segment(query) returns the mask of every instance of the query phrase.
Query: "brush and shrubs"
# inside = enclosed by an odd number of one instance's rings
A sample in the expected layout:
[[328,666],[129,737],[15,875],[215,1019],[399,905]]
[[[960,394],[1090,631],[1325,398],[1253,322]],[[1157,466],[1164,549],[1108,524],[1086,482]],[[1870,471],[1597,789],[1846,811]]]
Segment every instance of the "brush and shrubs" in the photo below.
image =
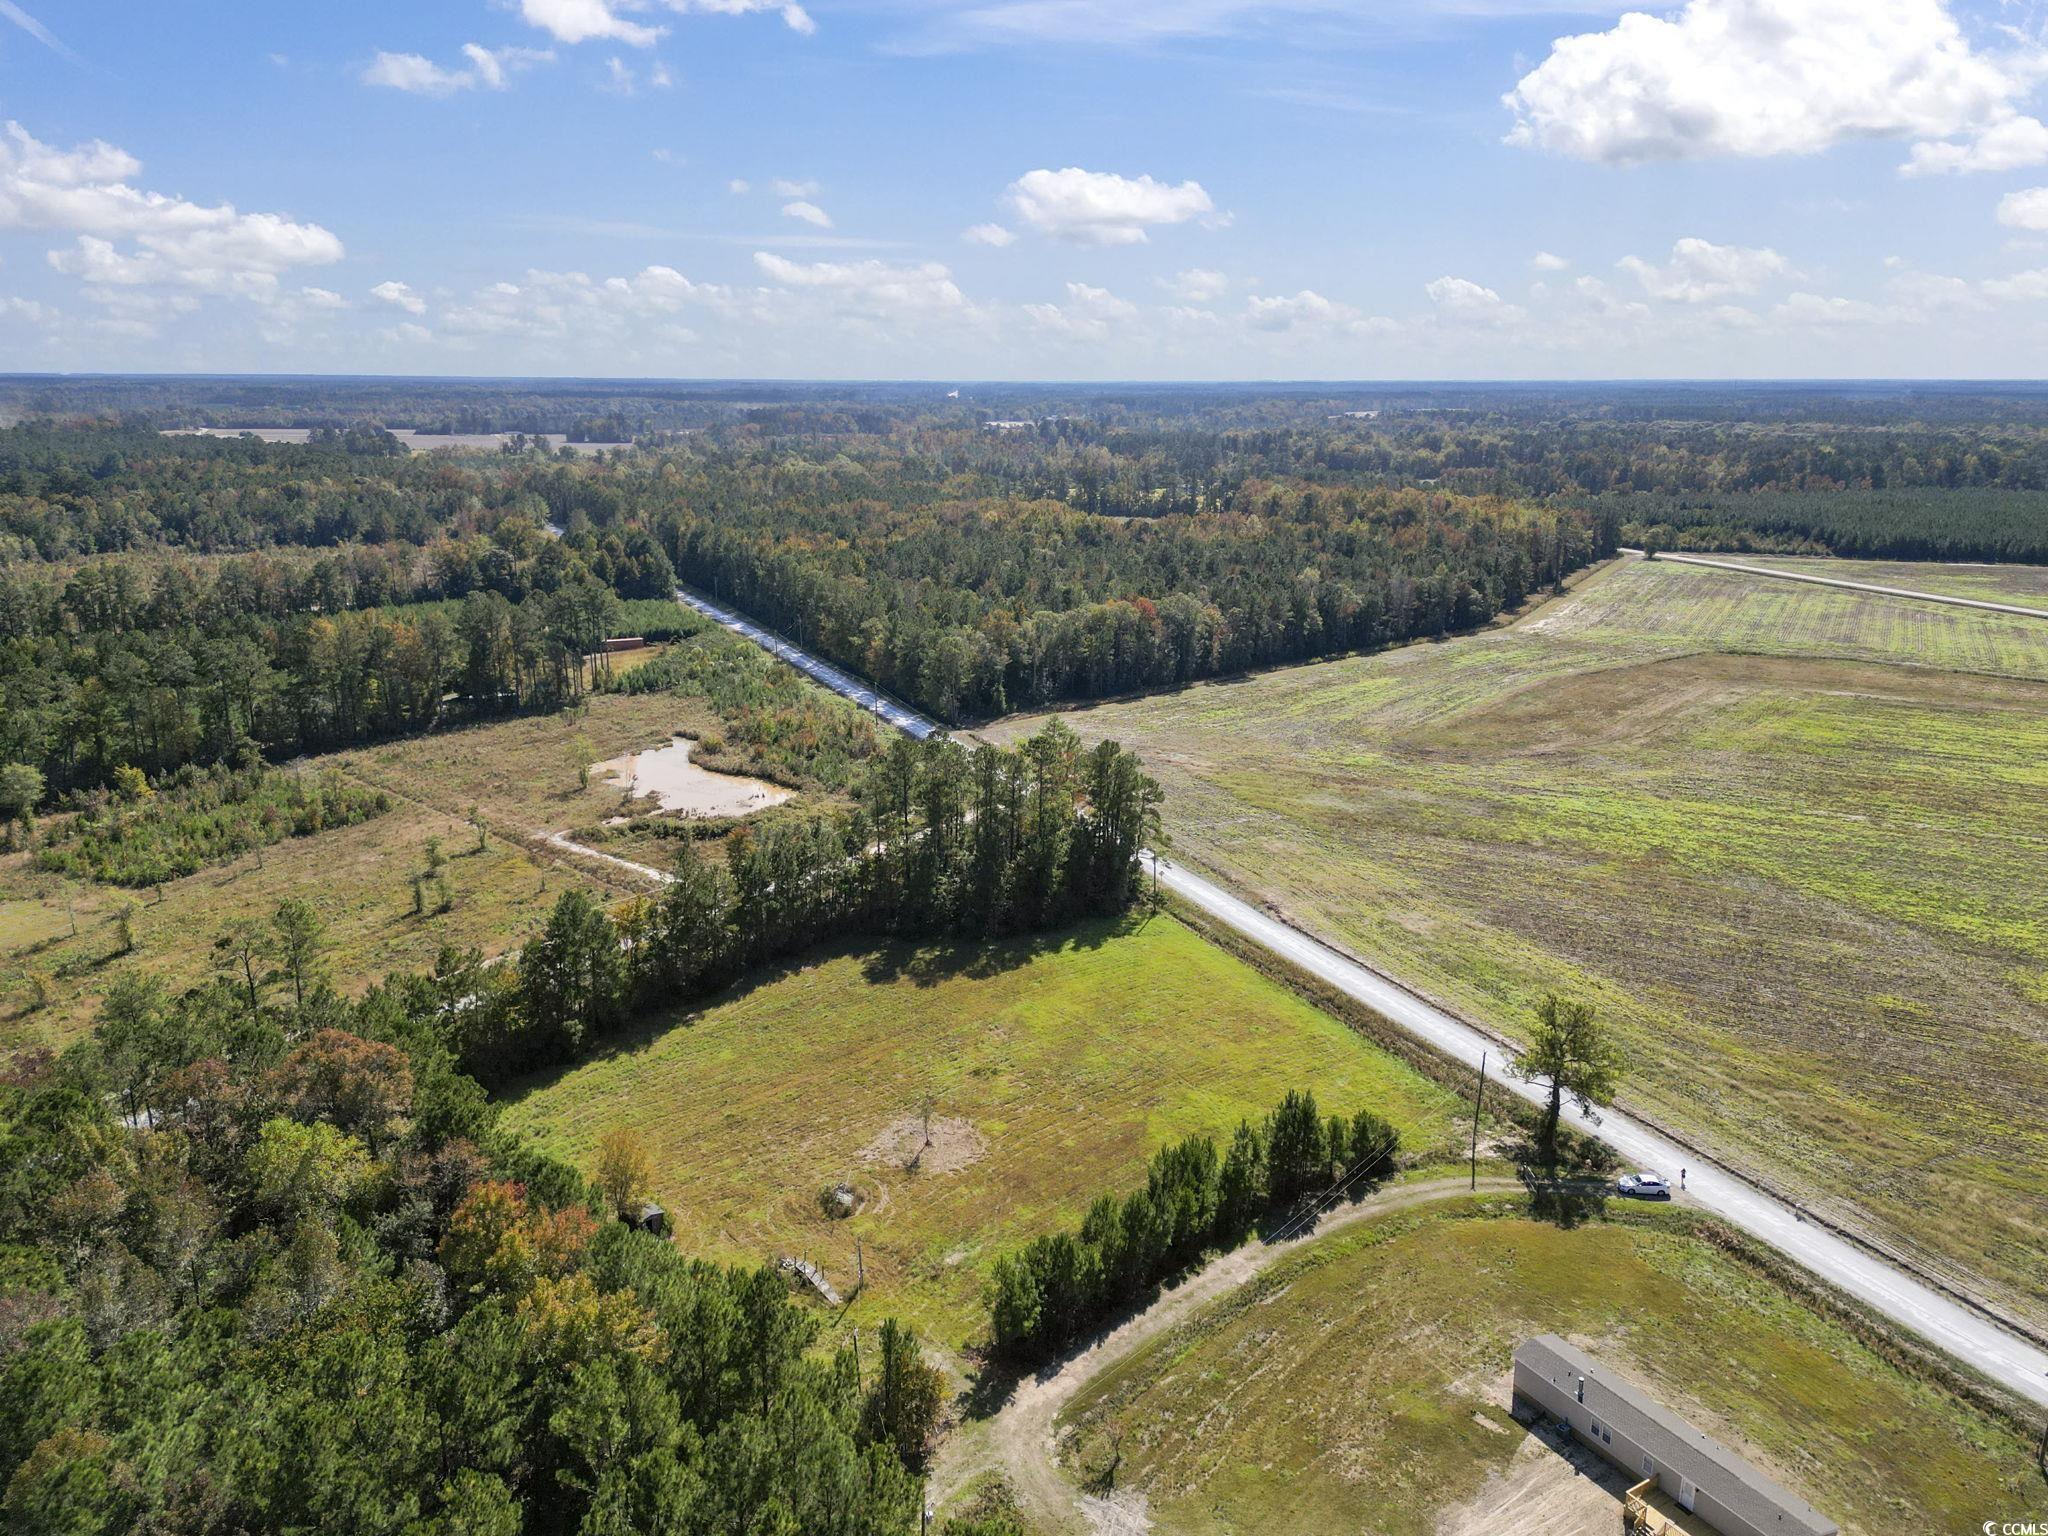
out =
[[117,769],[113,791],[76,816],[37,856],[38,867],[128,888],[144,888],[186,876],[289,838],[364,822],[390,809],[386,793],[351,784],[332,771],[315,776],[279,771],[257,761],[206,768],[188,765],[155,786],[136,768]]

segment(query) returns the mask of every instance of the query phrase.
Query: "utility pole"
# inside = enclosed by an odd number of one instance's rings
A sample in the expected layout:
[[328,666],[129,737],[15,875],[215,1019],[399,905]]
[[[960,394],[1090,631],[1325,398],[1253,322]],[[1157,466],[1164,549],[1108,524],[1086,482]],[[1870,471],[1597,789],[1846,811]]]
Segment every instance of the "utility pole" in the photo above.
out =
[[857,1282],[856,1291],[857,1295],[864,1291],[864,1247],[862,1238],[858,1235],[856,1239],[857,1257]]
[[860,1362],[860,1330],[856,1324],[853,1330],[853,1352],[856,1369],[857,1395],[864,1394],[864,1384],[862,1380]]
[[1471,1189],[1476,1193],[1476,1157],[1485,1082],[1485,1076],[1488,1053],[1483,1050],[1479,1068],[1478,1083],[1475,1099],[1471,1145]]

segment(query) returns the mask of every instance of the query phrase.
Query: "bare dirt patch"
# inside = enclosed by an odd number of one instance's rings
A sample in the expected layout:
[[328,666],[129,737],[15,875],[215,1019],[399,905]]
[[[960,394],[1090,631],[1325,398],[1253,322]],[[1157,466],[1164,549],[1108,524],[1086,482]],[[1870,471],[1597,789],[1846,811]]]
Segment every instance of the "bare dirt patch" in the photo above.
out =
[[1144,1494],[1133,1490],[1121,1490],[1102,1496],[1084,1496],[1077,1502],[1094,1536],[1144,1536],[1153,1529]]
[[692,741],[678,735],[666,746],[631,752],[592,766],[592,777],[626,786],[635,800],[652,797],[664,812],[678,812],[695,817],[732,817],[749,815],[792,799],[792,791],[765,781],[714,772],[691,762]]
[[893,1122],[861,1152],[863,1161],[881,1163],[907,1171],[941,1174],[954,1173],[981,1161],[987,1154],[987,1140],[967,1121],[955,1118],[933,1118],[929,1123],[929,1137],[923,1116],[910,1116]]
[[1470,1502],[1445,1511],[1437,1521],[1437,1536],[1609,1536],[1618,1526],[1627,1483],[1620,1472],[1589,1452],[1542,1428],[1530,1433],[1504,1472],[1493,1475]]

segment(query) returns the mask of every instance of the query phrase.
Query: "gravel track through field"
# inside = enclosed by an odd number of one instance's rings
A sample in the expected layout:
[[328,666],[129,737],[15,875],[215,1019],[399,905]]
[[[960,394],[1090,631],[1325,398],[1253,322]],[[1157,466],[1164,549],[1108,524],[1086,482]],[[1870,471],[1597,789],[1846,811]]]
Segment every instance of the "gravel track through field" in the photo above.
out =
[[[935,1504],[980,1475],[998,1471],[1007,1478],[1023,1508],[1034,1518],[1060,1530],[1087,1530],[1079,1493],[1057,1469],[1052,1428],[1060,1412],[1087,1383],[1160,1335],[1189,1320],[1202,1307],[1250,1282],[1275,1263],[1313,1241],[1358,1222],[1471,1193],[1467,1177],[1445,1177],[1388,1189],[1333,1210],[1309,1231],[1275,1244],[1254,1240],[1218,1258],[1159,1297],[1156,1302],[1050,1372],[1022,1380],[969,1452],[961,1455],[957,1434],[941,1449],[931,1482]],[[1514,1179],[1494,1176],[1478,1180],[1479,1193],[1519,1192],[1523,1186]]]

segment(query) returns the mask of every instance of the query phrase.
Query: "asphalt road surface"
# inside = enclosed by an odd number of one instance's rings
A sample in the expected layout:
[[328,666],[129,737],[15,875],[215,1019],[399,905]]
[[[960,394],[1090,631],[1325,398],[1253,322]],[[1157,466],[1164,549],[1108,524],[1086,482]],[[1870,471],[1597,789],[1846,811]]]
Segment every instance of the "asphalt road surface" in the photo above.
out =
[[[1707,1165],[1648,1126],[1613,1108],[1585,1116],[1567,1102],[1566,1119],[1611,1146],[1629,1164],[1675,1177],[1686,1168],[1685,1198],[1789,1256],[1810,1271],[2034,1404],[2048,1405],[2048,1352],[1878,1256],[1804,1217],[1794,1207],[1726,1170]],[[1545,1081],[1524,1082],[1504,1075],[1501,1044],[1398,984],[1265,913],[1195,873],[1147,854],[1163,886],[1249,939],[1378,1012],[1440,1053],[1475,1070],[1486,1052],[1492,1080],[1531,1102],[1547,1098]],[[938,725],[740,615],[696,595],[678,591],[679,601],[775,653],[800,671],[920,740],[941,732]]]
[[[1700,1165],[1695,1156],[1626,1114],[1610,1107],[1589,1118],[1566,1101],[1565,1119],[1614,1148],[1626,1162],[1676,1179],[1679,1168],[1687,1169],[1685,1196],[1693,1203],[1787,1254],[1808,1269],[2011,1390],[2037,1403],[2048,1404],[2048,1353],[1832,1231],[1802,1218],[1796,1209],[1721,1168]],[[1487,1054],[1492,1082],[1503,1064],[1500,1044],[1377,973],[1361,966],[1180,866],[1159,860],[1160,884],[1258,944],[1377,1011],[1442,1054],[1477,1070],[1483,1052]],[[1534,1103],[1547,1099],[1547,1082],[1502,1077],[1503,1087]]]
[[678,601],[760,646],[825,687],[849,699],[910,736],[923,740],[940,731],[937,725],[838,668],[814,656],[740,614],[695,593],[679,588],[676,595]]

